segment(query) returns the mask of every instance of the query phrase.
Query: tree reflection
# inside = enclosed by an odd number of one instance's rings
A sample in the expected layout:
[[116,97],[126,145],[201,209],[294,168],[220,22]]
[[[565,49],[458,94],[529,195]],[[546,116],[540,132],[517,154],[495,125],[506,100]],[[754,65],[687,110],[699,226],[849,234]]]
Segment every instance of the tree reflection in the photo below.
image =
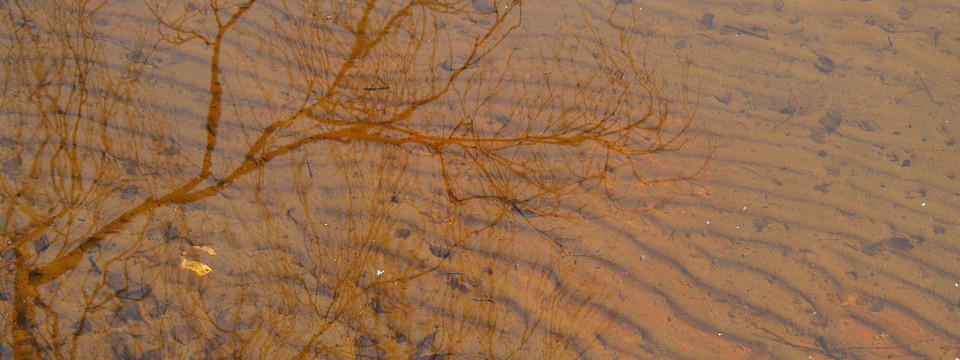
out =
[[[112,2],[4,3],[3,161],[4,313],[11,314],[1,336],[16,358],[79,357],[159,358],[164,357],[394,358],[437,359],[452,356],[503,358],[551,354],[550,359],[583,355],[602,319],[602,293],[576,286],[569,277],[582,242],[568,230],[584,225],[596,211],[644,211],[665,201],[676,184],[700,171],[704,161],[664,166],[656,156],[682,149],[691,139],[692,111],[677,117],[661,94],[664,84],[625,28],[612,38],[593,26],[588,37],[564,39],[525,49],[512,40],[521,27],[521,2],[458,1],[257,3],[247,2],[144,2],[149,18],[138,18]],[[540,72],[521,71],[535,61]]]

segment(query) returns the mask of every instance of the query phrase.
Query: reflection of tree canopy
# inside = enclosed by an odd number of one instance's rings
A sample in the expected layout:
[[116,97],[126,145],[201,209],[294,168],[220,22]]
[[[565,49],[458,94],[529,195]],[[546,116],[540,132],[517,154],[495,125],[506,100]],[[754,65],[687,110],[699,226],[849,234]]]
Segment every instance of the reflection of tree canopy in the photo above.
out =
[[[107,356],[132,357],[230,356],[273,357],[443,358],[443,354],[502,358],[536,353],[560,357],[585,353],[592,341],[586,332],[603,321],[582,318],[605,311],[597,290],[576,287],[565,277],[571,265],[557,259],[587,251],[570,229],[585,226],[590,210],[636,212],[658,206],[679,181],[695,174],[703,163],[663,165],[657,156],[681,149],[689,140],[690,111],[679,117],[669,111],[654,64],[645,62],[626,29],[611,39],[591,25],[586,38],[558,39],[530,48],[515,46],[521,25],[521,5],[474,1],[262,3],[251,2],[146,2],[149,18],[124,13],[122,4],[81,2],[5,3],[2,137],[3,275],[3,312],[11,314],[1,336],[18,358]],[[207,263],[214,271],[202,277],[177,265]]]

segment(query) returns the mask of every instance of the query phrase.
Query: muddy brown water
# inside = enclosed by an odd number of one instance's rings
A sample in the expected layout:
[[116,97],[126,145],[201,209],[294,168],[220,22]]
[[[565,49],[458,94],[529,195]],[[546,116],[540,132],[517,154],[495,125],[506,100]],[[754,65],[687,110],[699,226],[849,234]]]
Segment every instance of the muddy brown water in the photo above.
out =
[[960,356],[960,149],[956,142],[960,127],[960,12],[952,2],[918,1],[737,2],[535,1],[373,2],[173,2],[145,1],[84,2],[0,2],[3,61],[0,105],[0,206],[3,210],[0,288],[0,358],[62,358],[587,359],[954,358]]

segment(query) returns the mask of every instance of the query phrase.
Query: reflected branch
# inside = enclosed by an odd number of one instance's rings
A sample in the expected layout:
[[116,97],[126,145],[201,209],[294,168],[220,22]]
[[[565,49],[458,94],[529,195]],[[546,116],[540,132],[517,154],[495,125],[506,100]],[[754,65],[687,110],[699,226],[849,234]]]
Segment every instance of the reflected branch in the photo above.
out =
[[[3,258],[12,275],[14,321],[9,328],[16,358],[70,357],[91,349],[122,357],[165,350],[127,348],[122,338],[115,349],[81,340],[88,330],[112,335],[130,319],[159,324],[149,330],[209,355],[246,352],[297,357],[467,356],[482,348],[488,357],[524,357],[541,345],[557,357],[583,355],[590,346],[583,325],[568,320],[600,311],[602,298],[576,290],[566,277],[573,270],[554,264],[580,248],[578,238],[563,232],[579,219],[615,211],[643,212],[668,201],[670,190],[645,192],[658,185],[673,186],[700,173],[707,162],[698,158],[679,165],[661,165],[657,157],[680,151],[695,140],[692,122],[696,109],[674,115],[664,93],[667,79],[637,51],[636,36],[625,29],[608,38],[609,30],[588,23],[589,38],[563,39],[531,49],[513,45],[523,28],[521,1],[295,2],[246,2],[144,1],[152,28],[133,35],[100,33],[131,24],[102,25],[116,9],[104,2],[90,8],[62,2],[35,9],[6,6],[7,61],[19,63],[23,71],[7,71],[1,102],[15,108],[3,121],[18,121],[19,130],[3,132],[0,140],[24,151],[4,163],[0,183],[5,210]],[[76,25],[50,18],[38,25],[28,18],[46,13],[79,12]],[[445,328],[432,334],[415,321],[433,314]],[[71,309],[61,294],[82,294],[83,303]],[[203,261],[210,263],[204,272],[183,268]],[[131,290],[131,278],[152,281]],[[509,282],[529,284],[529,291],[519,292]],[[152,302],[150,320],[138,309]],[[167,86],[188,92],[166,96]],[[529,240],[548,237],[547,247]],[[204,331],[215,335],[192,342]],[[379,339],[392,331],[393,343]],[[530,74],[520,62],[541,71]],[[94,281],[93,291],[79,284]]]

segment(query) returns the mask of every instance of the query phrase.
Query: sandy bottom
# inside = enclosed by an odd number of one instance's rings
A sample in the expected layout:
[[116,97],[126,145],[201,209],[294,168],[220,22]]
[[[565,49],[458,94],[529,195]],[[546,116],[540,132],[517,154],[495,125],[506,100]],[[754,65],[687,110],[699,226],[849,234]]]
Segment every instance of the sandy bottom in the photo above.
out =
[[0,96],[0,205],[1,209],[0,358],[46,358],[563,359],[706,358],[739,359],[954,358],[960,355],[960,146],[956,145],[960,123],[960,11],[948,2],[839,1],[833,2],[681,2],[648,4],[632,0],[565,2],[472,0],[372,6],[356,1],[207,4],[110,3],[93,9],[56,4],[0,5],[4,76]]

